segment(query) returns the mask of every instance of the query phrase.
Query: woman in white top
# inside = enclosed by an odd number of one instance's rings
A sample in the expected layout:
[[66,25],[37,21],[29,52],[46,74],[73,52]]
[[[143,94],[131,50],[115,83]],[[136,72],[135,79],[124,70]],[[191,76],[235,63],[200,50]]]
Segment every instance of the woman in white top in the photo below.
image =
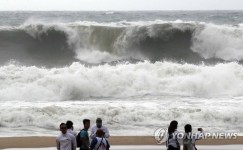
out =
[[192,126],[190,124],[186,124],[188,125],[185,125],[184,130],[185,128],[185,134],[183,140],[183,150],[197,150],[197,147],[196,149],[195,144],[196,140],[202,139],[203,136],[203,132],[202,128],[198,128],[199,133],[192,134]]
[[178,134],[179,132],[177,130],[178,122],[175,120],[171,121],[171,122],[168,129],[168,138],[166,143],[167,149],[168,150],[180,150],[180,145],[178,139]]

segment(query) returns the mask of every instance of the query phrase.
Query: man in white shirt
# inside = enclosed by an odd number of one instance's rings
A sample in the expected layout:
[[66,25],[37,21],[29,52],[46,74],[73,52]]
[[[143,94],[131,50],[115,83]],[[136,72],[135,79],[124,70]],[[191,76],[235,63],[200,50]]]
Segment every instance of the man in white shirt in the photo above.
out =
[[91,139],[94,139],[96,136],[96,131],[99,129],[103,130],[104,134],[103,137],[105,138],[109,138],[110,136],[109,132],[107,128],[108,127],[106,127],[102,125],[102,119],[101,118],[97,118],[96,120],[96,124],[94,124],[91,128],[91,134],[90,135]]
[[73,122],[69,120],[66,122],[67,128],[67,132],[71,134],[75,137],[77,136],[77,134],[74,130],[73,132]]
[[72,134],[68,133],[67,132],[67,127],[65,123],[61,123],[60,125],[60,129],[61,133],[58,137],[57,135],[56,142],[56,144],[57,150],[76,150],[77,145],[76,143],[76,139]]

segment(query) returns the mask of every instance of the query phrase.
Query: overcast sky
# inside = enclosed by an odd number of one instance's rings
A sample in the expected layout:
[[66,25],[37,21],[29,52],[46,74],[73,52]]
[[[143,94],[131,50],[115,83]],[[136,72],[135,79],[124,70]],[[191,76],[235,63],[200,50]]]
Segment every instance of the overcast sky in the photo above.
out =
[[0,0],[0,10],[243,10],[243,0]]

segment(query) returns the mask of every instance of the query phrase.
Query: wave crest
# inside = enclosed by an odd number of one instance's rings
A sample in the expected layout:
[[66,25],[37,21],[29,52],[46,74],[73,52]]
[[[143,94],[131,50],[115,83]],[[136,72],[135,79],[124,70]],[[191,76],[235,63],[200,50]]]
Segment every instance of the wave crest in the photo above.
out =
[[203,23],[191,22],[168,22],[157,21],[153,22],[132,22],[106,23],[85,22],[62,24],[48,24],[44,23],[30,24],[25,24],[19,27],[6,28],[2,27],[0,31],[1,48],[0,52],[1,64],[13,59],[24,64],[51,66],[66,65],[70,64],[75,61],[80,61],[88,63],[97,63],[110,62],[125,59],[132,59],[156,61],[163,60],[170,60],[178,62],[200,63],[202,61],[209,62],[214,61],[218,62],[227,61],[241,61],[243,58],[242,51],[243,45],[241,41],[243,40],[243,31],[241,26],[216,25]]

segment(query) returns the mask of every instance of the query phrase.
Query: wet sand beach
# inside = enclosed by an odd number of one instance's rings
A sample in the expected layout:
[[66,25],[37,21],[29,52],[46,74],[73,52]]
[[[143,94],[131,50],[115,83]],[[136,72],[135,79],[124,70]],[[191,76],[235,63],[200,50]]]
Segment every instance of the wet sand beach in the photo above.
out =
[[[55,147],[55,137],[1,137],[0,140],[0,149],[15,148],[42,148]],[[166,146],[162,145],[157,145],[156,141],[155,141],[154,137],[150,136],[131,136],[127,137],[123,136],[114,136],[109,138],[110,144],[114,146],[115,145],[122,145],[126,147],[128,146],[135,145],[140,147],[146,145],[153,145],[153,147],[159,146],[159,147],[163,148]],[[238,145],[243,145],[243,138],[242,136],[235,139],[222,139],[218,140],[214,139],[208,139],[197,141],[197,145],[201,145],[206,146],[210,145],[211,146],[222,145],[220,146],[227,145]]]

